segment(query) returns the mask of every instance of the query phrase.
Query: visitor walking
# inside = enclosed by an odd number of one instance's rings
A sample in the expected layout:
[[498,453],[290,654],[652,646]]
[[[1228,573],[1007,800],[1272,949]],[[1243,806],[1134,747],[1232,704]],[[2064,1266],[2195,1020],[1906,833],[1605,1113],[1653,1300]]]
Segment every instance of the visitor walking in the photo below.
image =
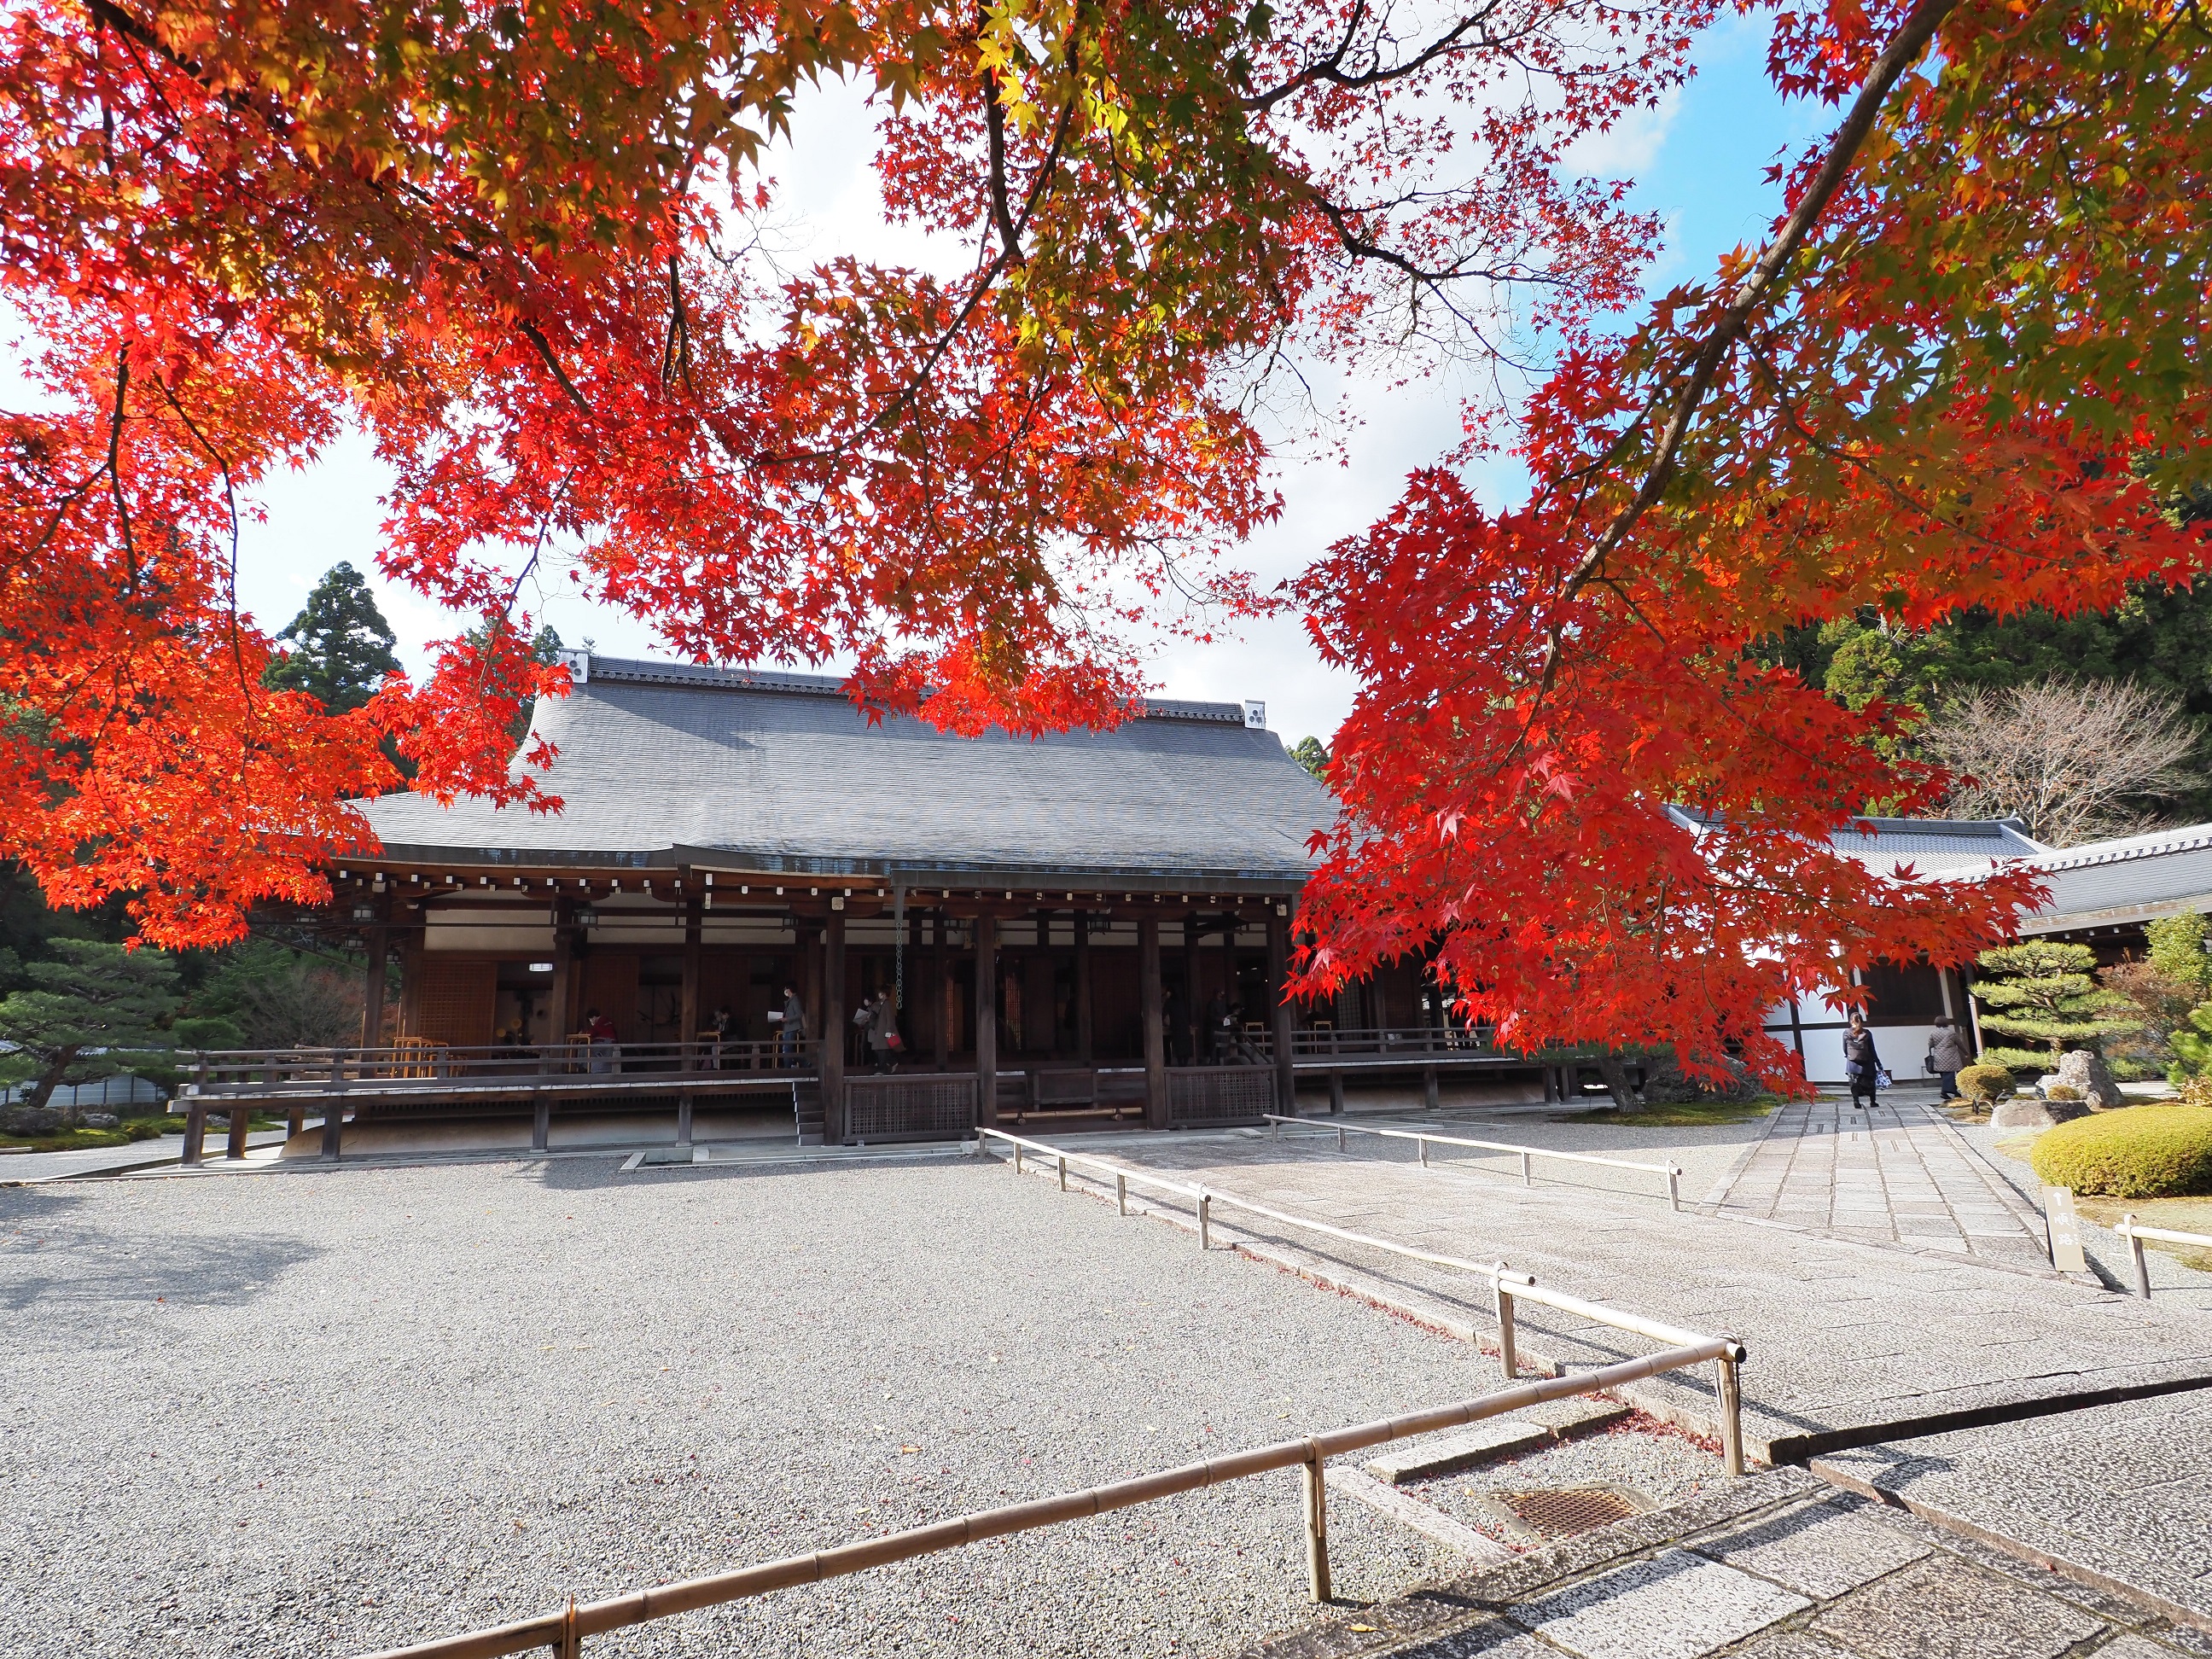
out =
[[1843,1050],[1853,1109],[1861,1109],[1863,1094],[1867,1109],[1878,1103],[1878,1090],[1882,1079],[1881,1063],[1871,1032],[1865,1024],[1863,1014],[1855,1012],[1850,1017],[1849,1028],[1843,1040]]
[[1934,1023],[1936,1029],[1928,1053],[1928,1069],[1935,1073],[1939,1082],[1942,1100],[1946,1103],[1960,1097],[1957,1085],[1957,1073],[1972,1065],[1976,1057],[1969,1034],[1948,1017],[1938,1017]]
[[1218,991],[1209,1001],[1206,1019],[1209,1048],[1208,1062],[1218,1066],[1227,1064],[1234,1019],[1232,1007],[1225,993]]

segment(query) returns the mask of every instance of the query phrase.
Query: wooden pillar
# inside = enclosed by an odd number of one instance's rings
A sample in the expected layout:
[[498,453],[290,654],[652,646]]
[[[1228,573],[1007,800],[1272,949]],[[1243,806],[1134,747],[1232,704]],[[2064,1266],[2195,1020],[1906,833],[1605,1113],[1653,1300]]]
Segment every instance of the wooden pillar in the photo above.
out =
[[398,1026],[403,1034],[416,1034],[420,1024],[418,1004],[421,975],[421,957],[422,948],[422,930],[410,929],[403,938],[400,944],[402,980]]
[[341,1156],[344,1109],[342,1101],[333,1101],[326,1106],[322,1122],[320,1156],[336,1162]]
[[562,1043],[574,1030],[577,975],[575,971],[575,930],[573,921],[574,906],[572,901],[556,900],[551,908],[554,921],[553,979],[548,999],[549,1042]]
[[934,1070],[942,1074],[949,1066],[949,1038],[952,1001],[948,954],[947,928],[948,918],[941,907],[935,914],[933,981],[934,987],[933,1026],[933,1059]]
[[977,1097],[977,1121],[982,1127],[994,1127],[997,1122],[996,986],[997,959],[995,917],[983,914],[975,921],[975,1057]]
[[189,1102],[186,1110],[187,1123],[180,1161],[183,1165],[197,1165],[201,1163],[206,1128],[207,1108],[205,1097],[195,1095]]
[[[1237,938],[1240,918],[1233,910],[1227,915],[1223,930],[1223,968],[1225,999],[1231,1008],[1231,1018],[1237,1020],[1237,1029],[1230,1032],[1230,1048],[1222,1056],[1223,1063],[1229,1063],[1243,1035],[1242,1020],[1237,1018],[1235,1006],[1237,1001],[1238,979],[1237,969]],[[1212,1032],[1208,1032],[1208,1042],[1212,1041]]]
[[244,1098],[234,1097],[231,1103],[226,1155],[229,1159],[241,1159],[246,1156],[251,1114],[250,1104]]
[[[1033,913],[1038,955],[1048,966],[1054,994],[1043,1012],[1042,1033],[1036,1012],[1028,1006],[1030,977],[1025,969],[1021,978],[1024,988],[1024,1038],[1028,1050],[1056,1058],[1062,1050],[1062,1033],[1059,1024],[1056,964],[1053,963],[1051,933],[1053,912],[1041,908]],[[1040,1034],[1045,1038],[1042,1044],[1038,1041]]]
[[1089,1066],[1093,1061],[1092,957],[1089,939],[1089,913],[1079,909],[1074,912],[1075,989],[1074,994],[1077,1059],[1081,1065]]
[[1268,978],[1271,1000],[1271,1033],[1276,1085],[1277,1111],[1288,1115],[1297,1115],[1292,1009],[1287,996],[1290,902],[1279,901],[1271,906],[1267,923]]
[[1194,911],[1186,914],[1183,925],[1183,946],[1185,990],[1182,1012],[1185,1031],[1178,1034],[1177,1046],[1183,1048],[1190,1063],[1203,1063],[1206,1058],[1208,1040],[1203,1031],[1206,1000],[1200,993],[1198,914]]
[[826,1145],[842,1145],[846,1130],[845,1070],[847,1031],[845,1003],[845,915],[842,910],[832,910],[823,930],[822,963],[821,1029],[819,1035],[819,1073]]
[[1139,919],[1140,998],[1144,1044],[1146,1094],[1146,1122],[1148,1128],[1166,1129],[1169,1118],[1159,923],[1156,916],[1146,915]]
[[688,898],[685,907],[679,1028],[679,1041],[684,1046],[680,1068],[685,1070],[698,1069],[695,1050],[700,1027],[699,996],[701,975],[703,906],[701,897]]
[[364,1003],[360,1045],[365,1048],[381,1048],[389,945],[387,928],[380,922],[367,930],[368,964],[364,985]]

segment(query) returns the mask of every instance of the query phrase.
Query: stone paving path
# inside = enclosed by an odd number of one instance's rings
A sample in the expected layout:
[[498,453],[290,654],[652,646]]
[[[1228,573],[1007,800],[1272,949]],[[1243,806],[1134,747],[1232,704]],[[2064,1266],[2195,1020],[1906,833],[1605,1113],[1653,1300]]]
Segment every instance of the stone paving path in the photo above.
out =
[[2094,1653],[2110,1659],[2159,1659],[2212,1654],[2212,1637],[1972,1542],[1835,1492],[1799,1471],[1775,1471],[1688,1504],[1575,1537],[1499,1567],[1328,1620],[1249,1649],[1241,1659],[1691,1659],[1726,1652],[1749,1659],[2063,1659]]
[[1766,1136],[1706,1196],[1702,1208],[1723,1217],[1772,1222],[1864,1242],[1952,1252],[2033,1272],[2048,1268],[2040,1215],[1977,1153],[1930,1103],[1892,1096],[1871,1109],[1854,1109],[1848,1099],[1832,1097],[1786,1103],[1769,1121]]

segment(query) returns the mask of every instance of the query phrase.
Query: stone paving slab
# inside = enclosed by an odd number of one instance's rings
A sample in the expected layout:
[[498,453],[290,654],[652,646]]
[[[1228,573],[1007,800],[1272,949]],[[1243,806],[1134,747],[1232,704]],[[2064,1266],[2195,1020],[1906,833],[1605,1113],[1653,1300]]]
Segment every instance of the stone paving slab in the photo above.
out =
[[[1559,1289],[1707,1333],[1732,1334],[1747,1344],[1746,1430],[1755,1455],[1787,1459],[1888,1437],[1932,1415],[2026,1410],[2055,1397],[2212,1383],[2212,1322],[2189,1310],[2141,1301],[2088,1285],[2002,1270],[1958,1254],[1911,1253],[1587,1194],[1566,1195],[1336,1154],[1334,1143],[1256,1135],[1121,1139],[1110,1151],[1121,1160],[1420,1249],[1484,1262],[1504,1260]],[[1279,1261],[1401,1305],[1449,1328],[1489,1333],[1495,1321],[1486,1281],[1279,1227],[1217,1202],[1215,1230],[1235,1230]],[[1527,1304],[1519,1316],[1524,1346],[1559,1366],[1590,1366],[1650,1350],[1644,1340]],[[1711,1431],[1714,1419],[1711,1390],[1701,1378],[1655,1379],[1632,1391],[1639,1406]]]
[[1569,1539],[1506,1564],[1383,1603],[1344,1612],[1245,1650],[1239,1659],[1701,1659],[1721,1653],[1766,1659],[2069,1659],[2094,1652],[2110,1659],[2165,1659],[2212,1654],[2212,1638],[2140,1605],[2078,1583],[1828,1486],[1799,1470],[1767,1472],[1698,1500]]
[[2000,1537],[2069,1575],[2154,1601],[2174,1617],[2212,1627],[2212,1394],[2199,1392],[2101,1407],[2032,1420],[1899,1441],[1832,1454],[1813,1465],[1824,1476],[1904,1504],[1943,1524]]
[[1837,1097],[1786,1103],[1768,1120],[1765,1138],[1707,1193],[1701,1207],[1716,1215],[1787,1224],[1865,1242],[1949,1252],[2037,1273],[2049,1268],[2040,1216],[1929,1102],[1892,1094],[1869,1110]]

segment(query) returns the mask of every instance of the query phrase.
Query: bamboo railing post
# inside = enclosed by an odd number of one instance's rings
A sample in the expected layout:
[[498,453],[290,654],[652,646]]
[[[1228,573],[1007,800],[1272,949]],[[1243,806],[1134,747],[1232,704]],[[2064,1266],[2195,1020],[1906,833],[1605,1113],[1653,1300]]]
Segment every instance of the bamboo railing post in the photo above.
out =
[[1668,1200],[1671,1211],[1679,1212],[1680,1208],[1680,1181],[1682,1172],[1679,1167],[1669,1165],[1666,1176]]
[[1338,1129],[1339,1139],[1339,1149],[1340,1152],[1347,1151],[1348,1147],[1347,1136],[1347,1131],[1344,1124],[1340,1123]]
[[556,1659],[581,1659],[582,1638],[577,1626],[577,1609],[573,1595],[568,1600],[560,1632],[551,1647]]
[[1428,1143],[1425,1137],[1417,1136],[1416,1139],[1420,1166],[1425,1169],[1430,1166]]
[[1066,1156],[1060,1155],[1057,1159],[1059,1188],[1064,1194],[1067,1189],[1067,1161]]
[[1202,1251],[1210,1249],[1210,1224],[1212,1195],[1201,1189],[1198,1196],[1197,1206],[1200,1242]]
[[1736,1361],[1733,1357],[1725,1354],[1716,1361],[1722,1421],[1724,1469],[1729,1479],[1741,1478],[1744,1473],[1744,1450],[1742,1430],[1741,1391]]
[[2127,1239],[2137,1295],[2147,1301],[2152,1297],[2146,1249],[2142,1241],[2134,1231],[2136,1218],[2133,1212],[2124,1212],[2118,1231]]
[[1023,1172],[1024,1166],[1023,1163],[1024,1149],[1019,1141],[1013,1142],[1014,1152],[1013,1170],[1018,1175]]
[[1509,1265],[1501,1261],[1497,1266],[1493,1281],[1496,1295],[1496,1308],[1500,1335],[1500,1356],[1503,1376],[1508,1381],[1515,1380],[1518,1374],[1516,1332],[1516,1310],[1514,1298],[1505,1282]]
[[1327,1503],[1324,1459],[1316,1444],[1309,1461],[1301,1465],[1304,1501],[1307,1551],[1310,1595],[1313,1601],[1322,1605],[1333,1600],[1327,1528]]
[[1524,1186],[1533,1186],[1532,1158],[1530,1153],[1525,1151],[1520,1153],[1521,1170]]
[[1126,1174],[1116,1173],[1117,1210],[1120,1215],[1125,1217],[1128,1214],[1127,1200],[1127,1182]]

